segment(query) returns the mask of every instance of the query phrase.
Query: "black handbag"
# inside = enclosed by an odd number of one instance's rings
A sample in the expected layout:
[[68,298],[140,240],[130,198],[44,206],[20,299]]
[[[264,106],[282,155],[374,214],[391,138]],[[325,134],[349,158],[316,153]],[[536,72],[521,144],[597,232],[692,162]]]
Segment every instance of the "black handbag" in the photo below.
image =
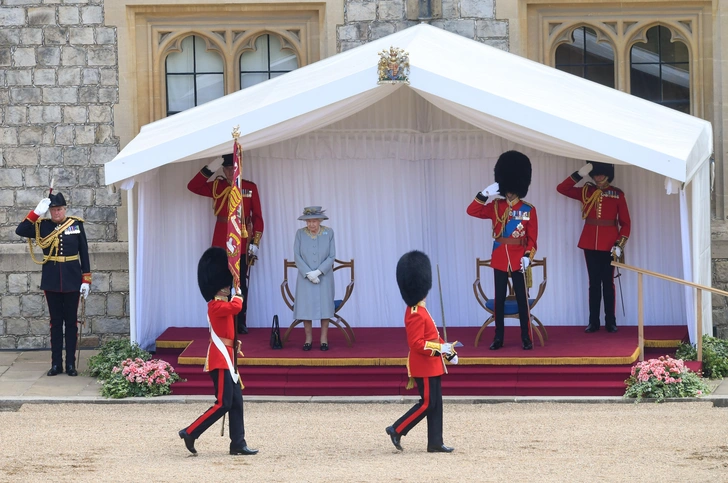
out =
[[271,332],[270,339],[270,347],[275,350],[283,348],[280,331],[278,315],[274,315],[273,319]]

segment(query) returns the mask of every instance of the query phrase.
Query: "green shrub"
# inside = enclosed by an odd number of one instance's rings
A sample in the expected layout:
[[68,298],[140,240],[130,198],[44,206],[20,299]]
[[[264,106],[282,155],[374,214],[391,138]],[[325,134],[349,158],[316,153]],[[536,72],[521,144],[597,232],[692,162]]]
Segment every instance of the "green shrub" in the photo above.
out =
[[137,343],[133,343],[127,339],[110,340],[102,345],[99,353],[89,359],[89,368],[91,375],[102,381],[106,381],[111,377],[114,366],[121,366],[122,361],[129,359],[135,360],[139,358],[145,361],[151,359],[151,354],[141,348]]
[[[728,375],[728,340],[726,340],[704,335],[702,339],[702,356],[703,376],[710,378],[722,378]],[[676,351],[676,358],[693,361],[697,361],[697,347],[694,345],[682,343]]]
[[667,398],[692,397],[698,397],[709,393],[709,388],[701,378],[686,367],[682,359],[674,359],[668,356],[663,356],[657,359],[652,359],[642,362],[638,362],[632,369],[630,377],[625,382],[627,386],[625,397],[630,398],[636,398],[638,402],[643,398],[650,398],[660,402]]

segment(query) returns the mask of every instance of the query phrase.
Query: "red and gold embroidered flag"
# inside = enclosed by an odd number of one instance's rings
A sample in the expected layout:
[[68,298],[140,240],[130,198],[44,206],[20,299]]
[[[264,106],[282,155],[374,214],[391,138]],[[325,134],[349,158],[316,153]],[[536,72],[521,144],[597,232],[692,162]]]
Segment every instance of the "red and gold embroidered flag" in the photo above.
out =
[[242,148],[236,139],[234,142],[233,155],[233,160],[234,170],[233,181],[228,199],[228,213],[227,236],[226,248],[228,259],[228,267],[233,276],[233,287],[240,287],[240,264],[243,235],[240,215],[241,215],[242,196],[240,186],[240,179],[242,159]]

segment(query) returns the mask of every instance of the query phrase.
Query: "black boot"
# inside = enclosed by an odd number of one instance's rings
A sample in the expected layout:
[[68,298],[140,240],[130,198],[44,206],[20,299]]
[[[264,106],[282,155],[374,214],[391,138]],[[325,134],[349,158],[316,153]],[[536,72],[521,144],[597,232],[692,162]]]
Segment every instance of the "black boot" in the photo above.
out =
[[67,365],[66,366],[66,372],[68,376],[72,376],[73,377],[78,376],[78,373],[73,364],[69,364]]
[[503,347],[503,340],[498,338],[495,338],[489,348],[491,350],[497,350]]
[[52,365],[52,366],[48,372],[47,371],[47,376],[55,376],[62,373],[63,371],[60,365]]
[[527,336],[522,338],[522,342],[523,350],[531,350],[533,349],[533,345],[531,339]]
[[184,441],[186,447],[193,455],[197,455],[197,452],[194,446],[195,439],[189,435],[185,429],[178,431],[178,434]]

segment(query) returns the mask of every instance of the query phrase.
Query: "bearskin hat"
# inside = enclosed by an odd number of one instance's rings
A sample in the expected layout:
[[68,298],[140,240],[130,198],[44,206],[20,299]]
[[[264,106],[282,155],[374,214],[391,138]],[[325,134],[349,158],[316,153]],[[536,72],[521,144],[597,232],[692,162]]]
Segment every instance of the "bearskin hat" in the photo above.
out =
[[531,164],[529,158],[524,154],[514,150],[502,153],[496,163],[494,170],[494,176],[495,180],[499,185],[499,193],[505,197],[507,192],[514,193],[520,198],[524,198],[527,194],[531,182],[532,172]]
[[49,198],[51,202],[49,206],[51,207],[55,207],[66,206],[67,204],[65,199],[63,195],[60,192],[56,194],[51,194],[50,193]]
[[233,278],[228,268],[228,264],[227,255],[224,249],[219,247],[211,247],[204,252],[198,263],[198,284],[202,295],[207,303],[214,298],[218,291],[232,285]]
[[400,292],[403,299],[407,306],[415,306],[426,297],[432,286],[432,270],[429,258],[426,254],[420,251],[415,250],[409,252],[402,256],[398,262],[396,269],[396,277]]
[[601,162],[587,161],[593,165],[592,171],[589,174],[592,178],[597,175],[605,175],[610,183],[614,180],[614,164],[604,163]]

